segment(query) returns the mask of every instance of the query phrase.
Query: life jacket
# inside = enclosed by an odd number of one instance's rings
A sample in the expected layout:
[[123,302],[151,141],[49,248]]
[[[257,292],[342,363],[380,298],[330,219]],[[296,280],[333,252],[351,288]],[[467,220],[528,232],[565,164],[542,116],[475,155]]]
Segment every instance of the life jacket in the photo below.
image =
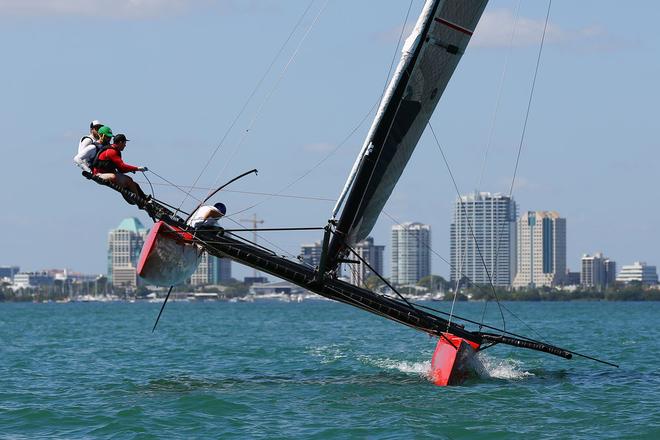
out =
[[96,154],[91,166],[92,170],[97,169],[101,172],[108,173],[115,173],[118,171],[115,164],[110,160],[104,160],[100,159],[101,154],[106,151],[112,148],[112,145],[102,146],[101,144],[95,143],[97,149]]

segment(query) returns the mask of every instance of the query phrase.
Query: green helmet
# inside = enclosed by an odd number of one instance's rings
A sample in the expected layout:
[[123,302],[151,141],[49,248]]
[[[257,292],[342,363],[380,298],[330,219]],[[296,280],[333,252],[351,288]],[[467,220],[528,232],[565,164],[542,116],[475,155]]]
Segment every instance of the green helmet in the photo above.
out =
[[112,131],[110,127],[104,125],[100,128],[98,130],[98,134],[100,135],[104,135],[108,137],[112,137],[113,135]]

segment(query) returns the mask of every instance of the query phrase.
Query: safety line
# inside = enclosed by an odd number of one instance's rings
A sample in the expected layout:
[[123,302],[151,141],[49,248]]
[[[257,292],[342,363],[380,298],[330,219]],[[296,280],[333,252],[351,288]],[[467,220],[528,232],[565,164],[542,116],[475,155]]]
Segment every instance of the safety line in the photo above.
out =
[[[275,197],[288,189],[309,175],[324,163],[331,157],[339,151],[357,131],[380,104],[384,97],[396,59],[398,53],[402,38],[409,16],[413,1],[411,0],[408,7],[401,30],[397,44],[392,56],[387,76],[381,93],[378,100],[364,116],[360,121],[340,143],[334,149],[307,171],[277,192],[273,197]],[[236,213],[236,214],[248,211],[272,199],[272,197],[267,198]],[[332,199],[333,203],[336,200]]]
[[[210,164],[232,130],[244,112],[254,96],[270,72],[275,63],[294,34],[309,10],[315,1],[316,0],[311,0],[307,7],[278,51],[262,76],[246,100],[241,109],[232,122],[202,169],[196,178],[191,188],[195,186]],[[186,195],[178,207],[180,208],[190,195],[191,189],[186,194]]]

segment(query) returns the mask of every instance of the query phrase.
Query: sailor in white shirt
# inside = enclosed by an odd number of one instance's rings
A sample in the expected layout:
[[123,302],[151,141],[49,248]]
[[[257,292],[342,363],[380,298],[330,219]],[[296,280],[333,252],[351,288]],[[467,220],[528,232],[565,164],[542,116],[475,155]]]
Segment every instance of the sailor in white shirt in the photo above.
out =
[[74,163],[85,171],[91,172],[91,163],[96,155],[98,145],[99,147],[100,137],[98,131],[104,124],[97,120],[95,120],[90,123],[90,134],[82,136],[79,142],[78,151],[77,155],[73,159]]
[[90,134],[82,136],[79,142],[78,151],[78,155],[87,147],[94,142],[99,140],[98,128],[106,124],[104,124],[97,120],[95,120],[90,123]]
[[218,227],[217,223],[226,213],[226,206],[222,203],[217,203],[212,206],[206,205],[202,206],[196,210],[187,222],[188,225],[194,228],[198,228],[207,226]]

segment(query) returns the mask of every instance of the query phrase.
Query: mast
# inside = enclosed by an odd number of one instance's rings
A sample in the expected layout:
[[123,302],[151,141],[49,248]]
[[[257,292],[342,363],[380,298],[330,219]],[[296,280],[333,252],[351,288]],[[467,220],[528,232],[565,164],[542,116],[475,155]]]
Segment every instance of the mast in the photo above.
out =
[[343,209],[336,223],[336,231],[329,248],[329,271],[337,266],[347,248],[365,238],[370,232],[402,173],[416,146],[468,43],[486,5],[487,0],[427,0],[412,33],[405,42],[399,64],[386,91],[376,116],[332,213],[334,220],[343,205]]

